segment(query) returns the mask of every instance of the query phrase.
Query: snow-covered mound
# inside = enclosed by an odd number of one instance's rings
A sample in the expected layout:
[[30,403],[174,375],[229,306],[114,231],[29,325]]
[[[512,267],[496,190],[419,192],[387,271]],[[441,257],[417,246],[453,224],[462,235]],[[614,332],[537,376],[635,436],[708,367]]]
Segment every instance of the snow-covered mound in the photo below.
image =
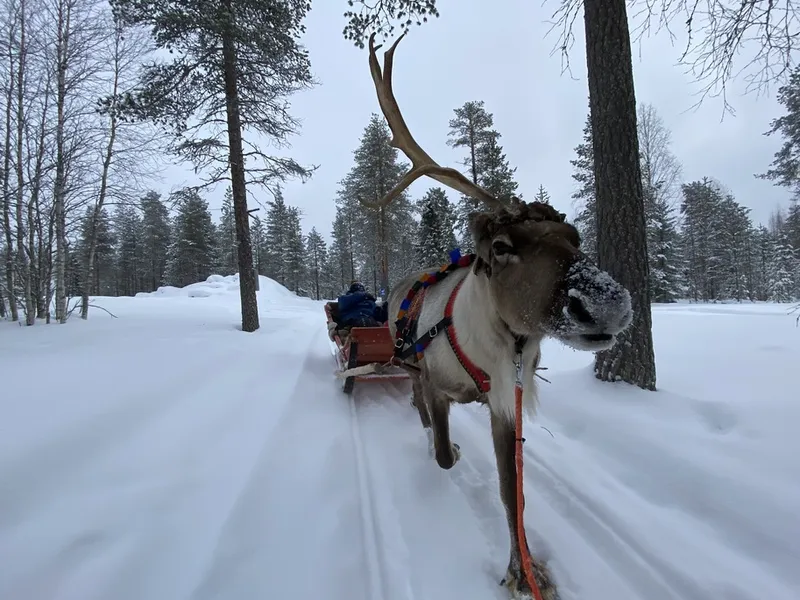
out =
[[[193,283],[184,287],[166,286],[159,287],[155,292],[141,292],[136,294],[136,298],[161,297],[159,298],[172,297],[207,298],[213,296],[239,294],[239,273],[230,276],[212,275],[202,282]],[[272,279],[264,276],[259,276],[259,301],[276,302],[284,301],[290,298],[297,298],[296,294]]]

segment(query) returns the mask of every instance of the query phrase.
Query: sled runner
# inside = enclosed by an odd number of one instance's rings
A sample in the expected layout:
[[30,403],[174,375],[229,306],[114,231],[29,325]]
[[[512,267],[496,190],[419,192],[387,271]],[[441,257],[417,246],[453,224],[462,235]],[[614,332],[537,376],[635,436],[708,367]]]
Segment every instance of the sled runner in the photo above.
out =
[[408,378],[408,373],[400,368],[387,364],[393,359],[394,343],[387,324],[377,327],[363,327],[341,328],[338,323],[338,302],[327,302],[324,307],[331,336],[337,348],[336,358],[338,366],[337,377],[343,379],[343,390],[347,395],[352,393],[355,382],[397,380]]

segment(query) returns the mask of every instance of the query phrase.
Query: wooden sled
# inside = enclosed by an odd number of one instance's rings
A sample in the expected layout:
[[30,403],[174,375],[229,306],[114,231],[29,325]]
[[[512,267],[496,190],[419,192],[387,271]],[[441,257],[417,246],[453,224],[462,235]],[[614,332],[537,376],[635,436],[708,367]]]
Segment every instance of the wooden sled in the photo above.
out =
[[396,380],[406,379],[410,376],[403,369],[388,364],[393,357],[394,343],[387,325],[376,327],[353,327],[346,331],[338,327],[338,302],[327,302],[325,308],[328,324],[336,323],[337,327],[332,337],[337,347],[337,362],[338,366],[337,377],[343,380],[342,390],[347,394],[351,394],[356,382]]

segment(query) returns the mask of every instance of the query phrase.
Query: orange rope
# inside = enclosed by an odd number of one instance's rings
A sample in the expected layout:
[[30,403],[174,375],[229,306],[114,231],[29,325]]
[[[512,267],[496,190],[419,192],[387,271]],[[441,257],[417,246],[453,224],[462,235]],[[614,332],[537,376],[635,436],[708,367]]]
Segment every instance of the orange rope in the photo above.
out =
[[523,572],[536,600],[543,600],[535,580],[532,568],[532,559],[528,551],[524,527],[523,462],[522,415],[522,401],[523,391],[521,382],[517,382],[515,389],[516,447],[515,451],[516,473],[517,534]]

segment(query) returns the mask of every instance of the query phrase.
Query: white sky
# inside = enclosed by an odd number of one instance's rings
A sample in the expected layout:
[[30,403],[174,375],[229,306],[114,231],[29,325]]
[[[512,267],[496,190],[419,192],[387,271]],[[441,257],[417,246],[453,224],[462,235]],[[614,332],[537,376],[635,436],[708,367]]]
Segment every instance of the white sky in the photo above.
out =
[[[542,3],[522,0],[437,0],[441,16],[411,30],[397,48],[393,80],[396,97],[413,136],[441,164],[455,167],[462,154],[446,145],[448,125],[455,108],[470,100],[484,100],[502,137],[500,141],[516,173],[520,193],[530,200],[541,183],[549,191],[553,204],[571,218],[574,212],[570,195],[575,190],[571,164],[588,110],[582,14],[575,24],[575,44],[570,53],[571,73],[563,73],[560,53],[551,54],[558,32],[547,24],[559,0]],[[673,150],[683,166],[683,180],[687,182],[709,175],[727,186],[740,203],[751,208],[753,221],[766,223],[772,209],[788,202],[789,192],[753,176],[766,170],[781,142],[779,136],[763,136],[771,120],[783,112],[775,97],[777,86],[759,98],[743,94],[744,82],[731,83],[729,97],[737,115],[722,117],[722,99],[709,97],[697,111],[693,109],[700,87],[678,62],[684,37],[672,43],[665,32],[656,34],[633,46],[637,102],[651,102],[672,132]],[[292,114],[302,120],[302,129],[287,152],[302,164],[321,165],[308,183],[290,182],[285,187],[286,202],[301,207],[305,232],[314,226],[328,239],[334,214],[336,189],[352,165],[352,154],[372,112],[381,114],[367,64],[367,49],[359,49],[342,37],[347,0],[316,0],[307,19],[306,43],[318,86],[294,96]],[[165,174],[161,192],[195,182],[191,168],[173,167]],[[415,182],[409,190],[415,198],[437,183],[427,178]],[[212,208],[219,208],[224,189],[221,185],[206,195]],[[266,201],[269,192],[253,189],[250,196]],[[682,35],[682,23],[674,22],[672,30]]]

